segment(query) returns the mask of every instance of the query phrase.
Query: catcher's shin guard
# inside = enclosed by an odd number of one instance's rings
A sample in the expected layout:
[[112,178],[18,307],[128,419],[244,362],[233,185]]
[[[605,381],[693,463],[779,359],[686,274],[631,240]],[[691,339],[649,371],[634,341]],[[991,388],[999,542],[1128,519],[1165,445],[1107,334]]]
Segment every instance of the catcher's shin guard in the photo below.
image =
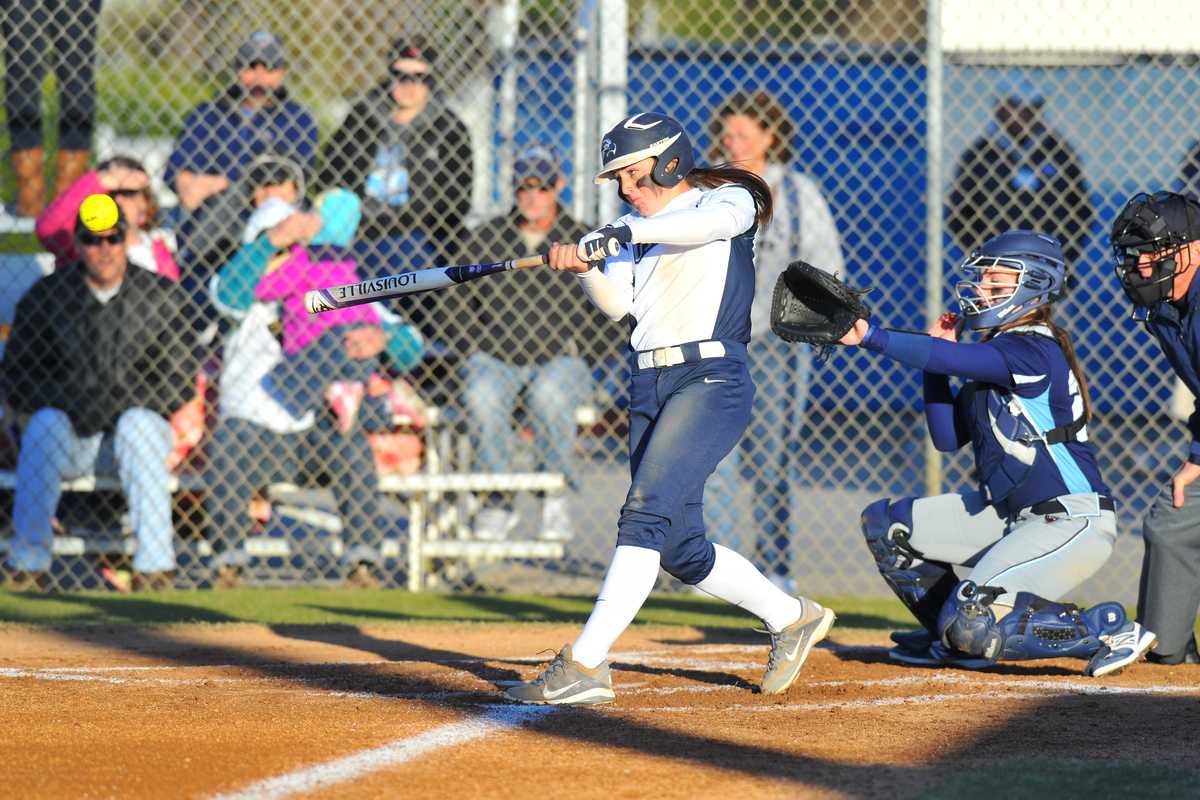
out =
[[892,504],[886,499],[875,502],[864,509],[861,516],[861,526],[868,547],[884,580],[923,626],[932,633],[937,631],[937,620],[939,611],[957,584],[957,578],[947,566],[923,560],[922,554],[909,544],[912,528],[912,498],[905,498]]
[[1103,603],[1085,610],[1073,605],[1049,601],[1027,592],[1017,593],[1012,612],[997,622],[990,605],[1005,590],[995,587],[979,587],[970,581],[964,581],[954,592],[939,615],[938,626],[944,643],[964,652],[997,660],[1025,660],[1066,657],[1089,658],[1102,647],[1101,637],[1118,632],[1127,621],[1124,609],[1116,602]]

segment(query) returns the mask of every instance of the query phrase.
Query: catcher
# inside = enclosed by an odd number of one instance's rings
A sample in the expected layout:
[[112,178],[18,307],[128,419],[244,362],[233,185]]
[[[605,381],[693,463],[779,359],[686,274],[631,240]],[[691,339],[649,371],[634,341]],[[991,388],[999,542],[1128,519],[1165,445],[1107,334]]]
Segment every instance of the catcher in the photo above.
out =
[[[946,453],[971,443],[981,487],[978,491],[873,502],[862,513],[863,533],[882,576],[923,626],[919,632],[893,634],[892,659],[908,664],[981,668],[1002,660],[1074,657],[1086,659],[1085,675],[1112,674],[1141,658],[1155,644],[1154,634],[1126,616],[1121,604],[1110,601],[1085,610],[1056,601],[1102,567],[1113,549],[1117,519],[1085,430],[1090,414],[1086,383],[1067,333],[1051,320],[1052,304],[1064,296],[1069,282],[1061,245],[1052,237],[1020,229],[991,238],[963,263],[964,278],[955,286],[961,314],[944,313],[926,335],[888,330],[871,324],[855,290],[828,286],[829,278],[790,268],[783,279],[793,298],[780,298],[777,331],[858,345],[924,371],[925,416],[935,446]],[[963,327],[983,334],[981,343],[957,341]],[[966,380],[955,395],[949,376]]]

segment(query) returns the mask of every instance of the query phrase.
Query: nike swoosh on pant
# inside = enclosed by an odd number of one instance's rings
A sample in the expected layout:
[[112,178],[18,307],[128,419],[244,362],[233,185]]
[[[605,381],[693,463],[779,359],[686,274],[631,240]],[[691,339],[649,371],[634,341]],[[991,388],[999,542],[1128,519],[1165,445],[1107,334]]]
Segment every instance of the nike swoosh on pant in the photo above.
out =
[[712,379],[708,377],[704,377],[704,383],[709,384],[723,383],[728,381],[721,379]]

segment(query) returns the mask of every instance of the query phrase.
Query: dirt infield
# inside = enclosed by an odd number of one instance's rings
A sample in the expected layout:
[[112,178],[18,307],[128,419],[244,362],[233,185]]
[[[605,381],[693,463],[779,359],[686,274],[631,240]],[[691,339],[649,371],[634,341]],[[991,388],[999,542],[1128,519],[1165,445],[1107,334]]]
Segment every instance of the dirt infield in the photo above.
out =
[[1107,681],[1081,678],[1078,662],[1054,661],[981,673],[903,668],[886,663],[881,633],[835,632],[834,643],[815,651],[799,682],[781,698],[755,692],[766,654],[765,638],[738,631],[638,626],[621,639],[613,661],[618,703],[581,709],[512,706],[499,701],[495,686],[535,673],[540,650],[569,641],[577,627],[545,624],[381,625],[377,626],[198,625],[57,629],[0,626],[0,762],[6,766],[2,794],[14,797],[285,797],[524,797],[546,793],[574,798],[675,797],[918,796],[954,777],[1014,759],[1036,759],[1041,766],[1107,759],[1165,769],[1192,769],[1200,733],[1200,668],[1139,665]]

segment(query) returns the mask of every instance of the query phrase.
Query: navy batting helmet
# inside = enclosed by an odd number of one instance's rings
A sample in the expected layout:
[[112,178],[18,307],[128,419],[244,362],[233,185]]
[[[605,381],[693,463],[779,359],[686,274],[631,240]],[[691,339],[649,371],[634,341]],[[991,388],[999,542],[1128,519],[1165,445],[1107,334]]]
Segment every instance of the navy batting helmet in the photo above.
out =
[[[676,120],[658,113],[649,112],[635,114],[620,122],[603,137],[600,150],[601,167],[594,180],[598,185],[613,179],[612,173],[647,158],[656,157],[657,161],[650,175],[656,184],[669,188],[676,185],[692,170],[694,163],[691,143],[682,126]],[[677,162],[671,170],[667,169],[673,160]]]

